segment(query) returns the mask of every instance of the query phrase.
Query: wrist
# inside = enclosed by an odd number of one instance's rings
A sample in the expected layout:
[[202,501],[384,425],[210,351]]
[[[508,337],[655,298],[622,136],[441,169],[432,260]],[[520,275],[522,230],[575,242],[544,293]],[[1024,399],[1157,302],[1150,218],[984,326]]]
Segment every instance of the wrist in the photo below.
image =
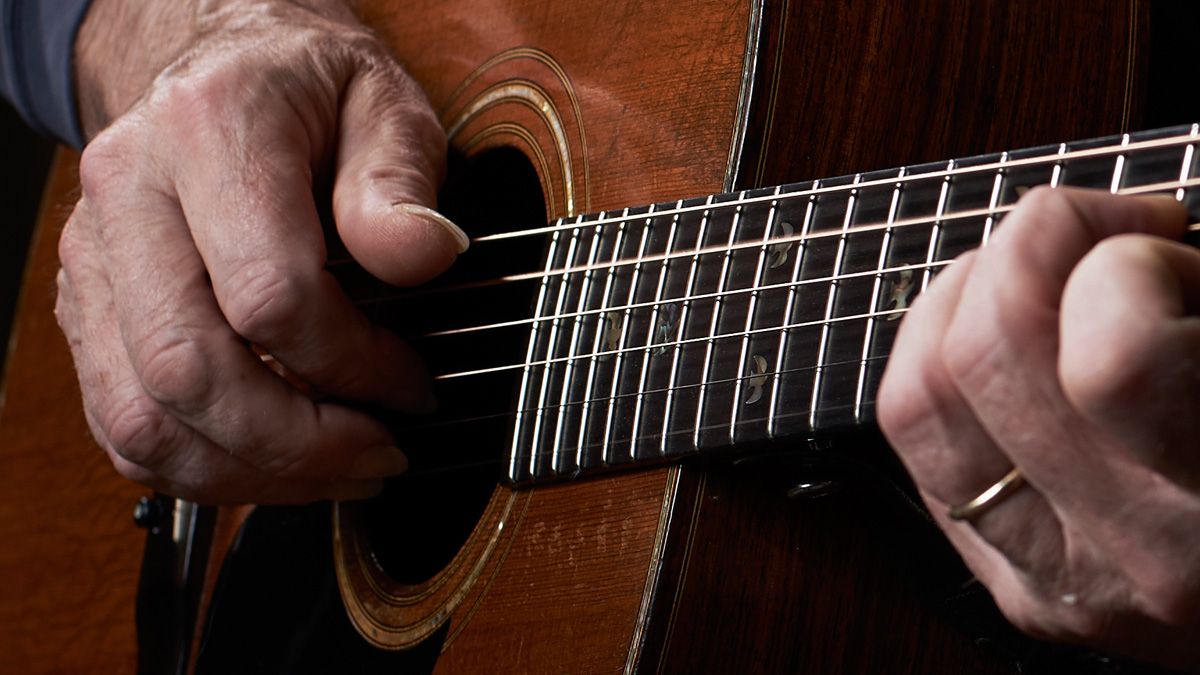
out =
[[197,34],[195,22],[196,7],[194,0],[176,0],[150,3],[127,0],[94,0],[78,32],[74,48],[76,87],[79,115],[85,138],[90,140],[113,120],[127,111],[158,74],[193,42]]
[[354,10],[357,3],[351,0],[163,0],[149,2],[134,0],[94,0],[79,30],[74,49],[76,90],[80,122],[86,139],[90,139],[132,107],[160,73],[192,47],[203,35],[219,31],[228,19],[243,11],[261,11],[264,6],[282,4],[308,11],[336,23],[357,23]]

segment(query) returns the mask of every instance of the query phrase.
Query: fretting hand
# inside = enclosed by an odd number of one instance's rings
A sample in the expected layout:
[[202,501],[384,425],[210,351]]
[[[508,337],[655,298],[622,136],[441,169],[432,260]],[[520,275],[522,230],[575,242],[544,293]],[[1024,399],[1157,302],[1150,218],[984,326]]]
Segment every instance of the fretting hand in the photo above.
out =
[[[1169,197],[1129,198],[1069,189],[1031,191],[1007,218],[989,245],[951,265],[917,302],[901,328],[879,396],[879,423],[907,465],[936,519],[1005,613],[1018,626],[1035,635],[1096,645],[1172,666],[1200,667],[1200,392],[1200,252],[1177,242],[1185,222],[1184,208]],[[948,509],[967,504],[1015,467],[1027,481],[958,522],[947,517]]]

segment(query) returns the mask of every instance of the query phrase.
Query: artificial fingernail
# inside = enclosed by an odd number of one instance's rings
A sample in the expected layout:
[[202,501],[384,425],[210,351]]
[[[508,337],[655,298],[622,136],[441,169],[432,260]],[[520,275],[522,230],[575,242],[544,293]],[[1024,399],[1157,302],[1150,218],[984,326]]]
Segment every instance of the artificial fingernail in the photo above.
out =
[[469,236],[458,226],[439,212],[421,205],[410,203],[400,203],[393,205],[399,212],[423,218],[444,228],[454,237],[457,243],[459,253],[465,252],[470,246]]
[[408,469],[408,461],[406,455],[400,450],[394,447],[383,446],[369,449],[361,453],[355,460],[346,474],[347,478],[364,479],[373,479],[399,475]]

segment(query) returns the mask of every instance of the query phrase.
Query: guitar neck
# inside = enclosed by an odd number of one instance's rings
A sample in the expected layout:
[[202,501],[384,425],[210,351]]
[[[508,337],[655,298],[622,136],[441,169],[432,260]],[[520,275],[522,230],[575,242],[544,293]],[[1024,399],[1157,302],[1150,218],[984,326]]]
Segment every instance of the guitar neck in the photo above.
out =
[[933,277],[962,253],[985,243],[1025,190],[1038,185],[1091,187],[1129,194],[1175,191],[1187,199],[1197,183],[1194,154],[1197,125],[1017,151],[600,213],[557,222],[541,231],[550,238],[530,326],[507,476],[517,482],[571,475],[612,466],[676,458],[767,441],[798,439],[874,423],[875,394],[902,315]]

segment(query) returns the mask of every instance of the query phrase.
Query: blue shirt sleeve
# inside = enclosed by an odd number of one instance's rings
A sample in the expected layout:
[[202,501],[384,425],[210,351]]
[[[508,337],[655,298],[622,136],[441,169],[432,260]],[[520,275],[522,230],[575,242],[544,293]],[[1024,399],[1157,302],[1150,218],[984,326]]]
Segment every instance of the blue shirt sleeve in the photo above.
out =
[[91,0],[0,0],[0,93],[9,100],[28,123],[44,133],[48,133],[77,148],[81,148],[85,141],[78,117],[73,74],[73,50],[76,34]]

